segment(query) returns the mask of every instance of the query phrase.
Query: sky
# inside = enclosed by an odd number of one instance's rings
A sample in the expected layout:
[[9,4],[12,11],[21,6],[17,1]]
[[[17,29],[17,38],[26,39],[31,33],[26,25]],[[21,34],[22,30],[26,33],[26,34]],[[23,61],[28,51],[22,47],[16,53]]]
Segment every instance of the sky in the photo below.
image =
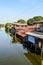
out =
[[33,17],[36,16],[43,16],[43,0],[0,0],[0,23],[14,22],[15,22],[20,19],[28,20],[28,19]]

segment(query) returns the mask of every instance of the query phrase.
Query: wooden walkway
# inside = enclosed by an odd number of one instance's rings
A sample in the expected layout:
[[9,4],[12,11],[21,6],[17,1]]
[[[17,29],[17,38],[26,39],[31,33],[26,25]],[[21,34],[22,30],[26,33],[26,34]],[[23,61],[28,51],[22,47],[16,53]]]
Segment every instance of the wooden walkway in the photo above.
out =
[[30,35],[38,38],[43,39],[43,34],[42,33],[34,32],[26,32],[27,35]]

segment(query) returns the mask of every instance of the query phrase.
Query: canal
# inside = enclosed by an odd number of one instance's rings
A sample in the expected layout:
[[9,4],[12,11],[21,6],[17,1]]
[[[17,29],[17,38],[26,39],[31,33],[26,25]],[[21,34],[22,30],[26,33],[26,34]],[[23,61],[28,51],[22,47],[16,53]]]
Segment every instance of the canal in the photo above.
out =
[[12,37],[8,34],[5,32],[5,28],[1,28],[0,33],[0,65],[32,65],[30,61],[28,60],[24,54],[29,52],[27,50],[26,48],[25,50],[22,44],[19,43],[21,42],[16,43],[12,43]]

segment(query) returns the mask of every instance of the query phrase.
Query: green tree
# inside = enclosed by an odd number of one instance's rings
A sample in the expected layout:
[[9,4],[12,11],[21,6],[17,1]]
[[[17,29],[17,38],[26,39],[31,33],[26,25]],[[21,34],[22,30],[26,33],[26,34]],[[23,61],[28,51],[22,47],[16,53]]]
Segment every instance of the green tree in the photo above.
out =
[[16,22],[18,23],[26,23],[25,20],[21,19]]
[[32,18],[35,20],[33,21],[39,21],[43,20],[43,17],[41,16],[36,16]]
[[32,19],[28,19],[27,22],[28,25],[33,25],[34,19],[30,18]]
[[0,28],[5,26],[4,25],[4,24],[0,24]]
[[7,26],[11,27],[12,24],[11,23],[7,23],[6,22],[5,27],[9,27]]

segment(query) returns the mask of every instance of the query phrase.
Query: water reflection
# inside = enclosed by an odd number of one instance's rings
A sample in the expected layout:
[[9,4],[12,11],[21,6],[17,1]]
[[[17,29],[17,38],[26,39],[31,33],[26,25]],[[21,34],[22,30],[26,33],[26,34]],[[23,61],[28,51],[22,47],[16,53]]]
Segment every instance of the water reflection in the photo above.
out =
[[[40,51],[38,52],[35,51],[35,48],[34,44],[31,48],[31,42],[27,43],[25,43],[19,39],[16,35],[14,35],[11,33],[10,33],[8,29],[4,30],[12,37],[12,44],[18,43],[22,44],[23,48],[27,48],[28,52],[30,51],[37,54],[40,54]],[[34,39],[33,36],[31,40],[31,37],[29,37],[29,40],[32,41],[32,39],[34,43]],[[38,49],[37,48],[37,50],[38,50]]]
[[[33,60],[33,57],[31,56],[32,53],[31,54],[29,53],[30,52],[29,49],[27,50],[25,43],[24,43],[23,42],[21,43],[21,40],[16,37],[13,35],[9,31],[4,28],[1,29],[2,31],[0,31],[0,65],[31,65],[31,64],[29,64],[30,62],[28,63],[28,60],[26,60],[26,58],[24,57],[24,53],[26,57],[29,59],[32,57],[32,60]],[[37,55],[33,54],[35,56],[39,58],[40,56],[37,56]],[[40,60],[39,60],[40,61]],[[34,63],[34,62],[33,62]],[[35,64],[34,64],[35,65]]]
[[12,43],[16,43],[19,42],[20,44],[21,40],[11,33],[10,33],[8,29],[6,27],[5,32],[11,36],[12,38]]
[[42,61],[41,59],[41,65],[43,65],[43,43],[42,45],[42,52],[41,57]]
[[9,32],[7,28],[5,28],[5,32],[8,33]]
[[[3,31],[0,32],[0,65],[28,65],[29,64],[28,61],[26,61],[25,57],[23,56],[24,53],[28,53],[27,49],[24,49],[23,45],[18,42],[17,42],[16,43],[14,42],[14,44],[12,43],[12,39],[13,41],[16,41],[14,40],[14,37],[12,37],[12,35],[10,33],[9,34],[6,34],[6,32],[8,33],[8,31],[5,30],[5,28],[0,29]],[[7,31],[5,32],[5,31]],[[5,30],[5,31],[4,31]],[[10,35],[9,34],[10,34]],[[22,55],[22,56],[21,55]],[[25,62],[25,63],[24,63]]]
[[26,43],[22,43],[22,41],[18,38],[16,38],[18,37],[14,35],[8,31],[8,29],[5,30],[6,33],[10,33],[10,35],[12,38],[12,44],[16,44],[20,49],[21,47],[22,52],[24,53],[28,53],[28,51],[24,44]]

